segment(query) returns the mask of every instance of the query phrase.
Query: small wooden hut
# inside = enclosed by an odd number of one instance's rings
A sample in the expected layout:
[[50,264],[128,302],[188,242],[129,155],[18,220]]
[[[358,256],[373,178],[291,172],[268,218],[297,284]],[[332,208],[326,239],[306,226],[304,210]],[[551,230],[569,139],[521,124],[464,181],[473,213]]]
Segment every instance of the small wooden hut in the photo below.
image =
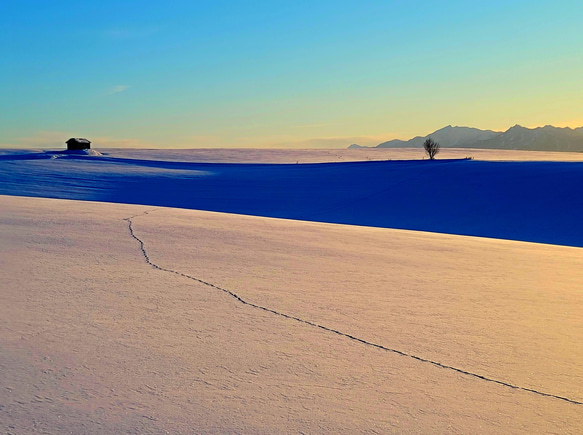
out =
[[90,145],[91,143],[88,139],[82,138],[70,138],[70,139],[66,141],[67,146],[67,150],[81,150],[90,149]]

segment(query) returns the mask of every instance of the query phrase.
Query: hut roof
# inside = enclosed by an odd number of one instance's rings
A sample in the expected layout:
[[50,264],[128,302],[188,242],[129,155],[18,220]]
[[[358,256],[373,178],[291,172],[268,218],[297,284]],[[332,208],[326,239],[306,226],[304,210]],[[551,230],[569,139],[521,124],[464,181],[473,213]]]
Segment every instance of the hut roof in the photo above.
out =
[[68,144],[72,142],[75,143],[84,143],[89,144],[92,142],[87,139],[83,138],[71,138],[65,142]]

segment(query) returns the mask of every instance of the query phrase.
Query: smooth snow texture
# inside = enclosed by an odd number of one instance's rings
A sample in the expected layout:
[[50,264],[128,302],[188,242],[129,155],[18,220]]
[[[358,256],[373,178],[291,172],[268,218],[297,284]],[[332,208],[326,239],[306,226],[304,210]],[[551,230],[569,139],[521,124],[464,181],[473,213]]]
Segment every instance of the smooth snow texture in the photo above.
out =
[[[311,221],[407,229],[583,247],[583,229],[579,223],[583,212],[583,196],[579,193],[583,182],[583,162],[533,161],[487,161],[448,159],[433,161],[373,161],[308,164],[210,163],[177,160],[177,156],[185,153],[174,152],[173,160],[163,160],[163,152],[141,150],[135,154],[141,158],[127,158],[133,151],[103,156],[61,155],[56,159],[49,158],[55,154],[38,152],[6,153],[0,157],[0,193],[4,194],[154,205]],[[361,155],[378,156],[365,150],[344,150],[347,156],[353,151]],[[294,156],[279,150],[281,154],[270,154],[273,159]],[[226,151],[228,161],[232,161],[234,154]]]
[[149,267],[128,229],[128,216],[153,263],[236,292],[247,301],[395,349],[526,388],[583,401],[583,318],[582,249],[576,248],[386,229],[281,220],[186,210],[34,198],[0,197],[0,368],[0,424],[3,431],[19,433],[164,433],[221,432],[266,433],[288,432],[475,433],[579,433],[583,427],[582,406],[499,385],[359,343],[345,337],[245,305],[221,291],[185,277]]

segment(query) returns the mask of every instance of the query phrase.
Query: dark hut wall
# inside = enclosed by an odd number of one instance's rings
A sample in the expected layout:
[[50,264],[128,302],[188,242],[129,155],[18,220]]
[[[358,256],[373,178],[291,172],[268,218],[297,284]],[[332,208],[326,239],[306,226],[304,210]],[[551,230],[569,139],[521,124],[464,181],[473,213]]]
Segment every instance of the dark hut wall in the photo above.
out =
[[90,141],[86,139],[80,138],[71,138],[66,142],[68,151],[69,150],[79,150],[90,149]]

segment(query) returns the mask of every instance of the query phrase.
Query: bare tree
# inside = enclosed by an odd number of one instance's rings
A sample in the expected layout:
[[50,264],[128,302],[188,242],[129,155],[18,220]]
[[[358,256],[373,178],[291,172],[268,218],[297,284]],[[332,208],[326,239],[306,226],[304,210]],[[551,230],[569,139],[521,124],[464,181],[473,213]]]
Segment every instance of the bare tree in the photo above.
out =
[[431,160],[435,159],[435,155],[439,153],[440,149],[440,144],[435,141],[431,138],[429,136],[429,138],[425,140],[424,144],[423,144],[425,151]]

